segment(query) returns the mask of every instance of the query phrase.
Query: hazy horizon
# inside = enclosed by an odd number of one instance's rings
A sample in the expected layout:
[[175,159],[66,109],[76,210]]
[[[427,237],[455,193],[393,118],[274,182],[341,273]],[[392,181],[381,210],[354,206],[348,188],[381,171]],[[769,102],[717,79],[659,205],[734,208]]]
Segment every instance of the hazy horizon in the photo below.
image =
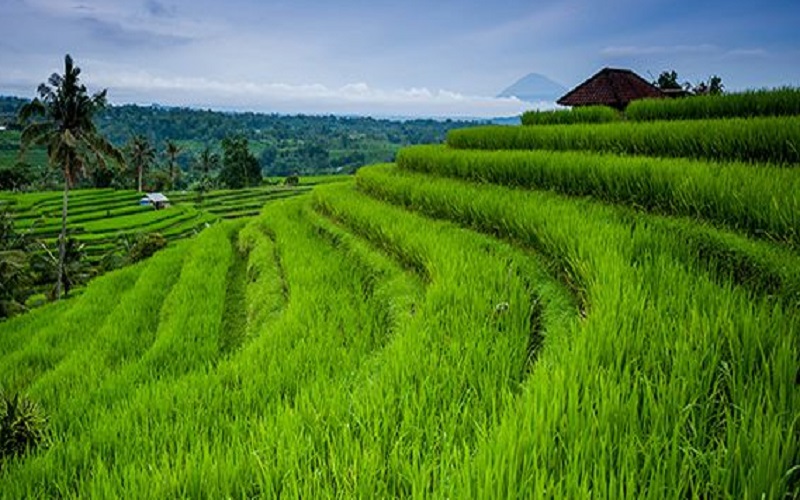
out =
[[649,80],[667,68],[677,70],[681,80],[696,82],[718,73],[729,91],[800,84],[800,41],[795,34],[800,5],[790,1],[744,2],[634,2],[629,0],[545,2],[509,1],[497,6],[474,1],[447,0],[430,5],[418,0],[409,0],[401,5],[353,0],[331,4],[312,0],[259,2],[243,0],[225,2],[170,0],[4,0],[0,25],[4,35],[0,40],[0,94],[33,97],[37,86],[55,71],[63,71],[63,54],[70,53],[81,68],[89,90],[108,88],[110,103],[193,107],[206,109],[292,114],[329,114],[386,117],[486,118],[517,115],[533,105],[513,98],[496,98],[498,93],[528,73],[541,73],[570,89],[604,66],[629,67]]

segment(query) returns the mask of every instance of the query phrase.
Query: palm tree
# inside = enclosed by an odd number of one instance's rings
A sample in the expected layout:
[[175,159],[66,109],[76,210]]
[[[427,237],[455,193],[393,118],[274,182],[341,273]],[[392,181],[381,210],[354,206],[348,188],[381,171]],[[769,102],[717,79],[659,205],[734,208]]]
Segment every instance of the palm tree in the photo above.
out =
[[135,135],[130,141],[127,148],[130,161],[136,170],[137,178],[137,190],[142,193],[143,176],[145,171],[155,160],[155,150],[150,143],[147,138],[141,135]]
[[64,177],[64,186],[61,231],[59,237],[59,258],[55,298],[60,300],[64,276],[64,266],[66,250],[66,236],[69,189],[88,168],[95,164],[104,169],[107,156],[113,159],[120,165],[125,164],[121,153],[99,134],[92,120],[94,113],[106,106],[106,89],[89,97],[85,86],[79,80],[80,68],[74,66],[72,58],[67,54],[65,58],[65,70],[63,75],[55,73],[50,76],[49,80],[38,87],[39,96],[21,108],[19,119],[25,126],[21,136],[21,156],[32,145],[45,145],[51,167],[60,169]]
[[176,178],[176,165],[177,167],[176,159],[182,150],[173,140],[167,140],[165,146],[165,153],[167,157],[169,176],[169,188],[170,190],[174,189]]
[[195,167],[203,177],[208,177],[211,171],[217,169],[219,165],[219,155],[213,152],[210,147],[206,146],[202,152],[198,156],[195,161]]

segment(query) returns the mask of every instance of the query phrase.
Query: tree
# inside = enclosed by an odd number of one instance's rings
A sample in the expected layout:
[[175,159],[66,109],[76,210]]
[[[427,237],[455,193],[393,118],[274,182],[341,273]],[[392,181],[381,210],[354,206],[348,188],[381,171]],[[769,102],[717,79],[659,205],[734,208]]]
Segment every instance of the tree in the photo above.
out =
[[177,166],[177,156],[181,153],[182,149],[178,144],[171,140],[167,140],[165,146],[165,154],[167,157],[169,181],[169,188],[170,190],[174,189],[178,174],[180,169]]
[[65,68],[63,76],[57,73],[52,74],[47,83],[42,83],[37,90],[39,96],[21,108],[19,118],[24,127],[21,135],[20,153],[21,157],[31,145],[46,145],[50,168],[58,168],[63,173],[64,183],[61,230],[59,236],[59,246],[58,267],[55,298],[60,300],[64,276],[69,188],[93,165],[104,167],[109,156],[120,165],[124,165],[124,160],[120,152],[97,132],[93,119],[95,113],[106,106],[106,89],[89,97],[86,87],[80,83],[80,68],[74,65],[71,56],[67,54],[65,58]]
[[259,160],[262,168],[268,171],[270,170],[278,155],[278,148],[271,144],[268,144],[262,151]]
[[0,318],[7,317],[24,310],[24,303],[30,292],[30,286],[33,282],[29,264],[26,239],[24,234],[19,234],[14,230],[12,216],[4,209],[0,214]]
[[655,83],[658,88],[662,90],[681,90],[685,88],[686,84],[682,85],[678,82],[678,76],[675,70],[665,71],[661,72],[656,82]]
[[212,171],[218,170],[220,160],[219,155],[213,152],[210,147],[206,146],[202,152],[196,157],[194,164],[194,169],[199,176],[204,178],[209,176]]
[[708,80],[699,82],[692,90],[695,95],[721,95],[724,91],[724,86],[721,77],[713,74]]
[[214,180],[212,177],[212,172],[218,172],[220,161],[219,155],[213,152],[209,146],[206,146],[202,152],[196,156],[192,165],[192,170],[194,181],[191,187],[197,194],[196,200],[198,204],[202,204],[203,197],[204,193],[214,188]]
[[220,182],[227,187],[236,189],[244,187],[255,186],[260,185],[262,180],[261,168],[257,159],[249,150],[248,140],[242,136],[235,136],[231,137],[227,137],[222,141],[223,153],[223,166],[219,178]]
[[129,161],[136,170],[137,182],[137,188],[139,192],[143,192],[143,177],[145,172],[155,160],[156,155],[155,150],[147,138],[141,135],[135,135],[129,142],[126,149],[128,154]]
[[724,86],[721,79],[718,75],[714,75],[710,77],[708,87],[709,85],[709,94],[714,95],[718,95],[724,93]]
[[[60,256],[54,256],[46,242],[37,241],[40,250],[31,257],[31,268],[38,275],[40,283],[51,283],[55,281],[56,285],[52,292],[54,299],[63,287],[65,296],[75,286],[82,284],[91,278],[93,270],[85,258],[84,244],[73,238],[68,238],[65,243],[64,260],[60,266]],[[60,270],[60,279],[58,276]]]
[[12,191],[21,189],[33,183],[35,176],[33,169],[28,163],[22,161],[18,161],[12,166],[8,166],[0,167],[0,190],[10,190]]

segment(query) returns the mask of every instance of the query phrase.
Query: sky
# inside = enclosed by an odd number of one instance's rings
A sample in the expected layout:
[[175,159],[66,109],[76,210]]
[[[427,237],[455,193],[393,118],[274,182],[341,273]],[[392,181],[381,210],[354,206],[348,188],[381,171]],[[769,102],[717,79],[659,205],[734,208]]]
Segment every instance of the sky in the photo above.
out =
[[511,117],[526,109],[549,105],[494,97],[518,79],[531,72],[540,73],[571,89],[604,66],[630,68],[651,81],[663,70],[676,69],[681,81],[699,82],[716,73],[729,91],[800,84],[800,0],[669,0],[396,0],[0,0],[0,95],[35,96],[36,87],[55,71],[63,71],[64,54],[71,53],[90,92],[107,87],[110,103],[156,104],[260,112],[394,116]]

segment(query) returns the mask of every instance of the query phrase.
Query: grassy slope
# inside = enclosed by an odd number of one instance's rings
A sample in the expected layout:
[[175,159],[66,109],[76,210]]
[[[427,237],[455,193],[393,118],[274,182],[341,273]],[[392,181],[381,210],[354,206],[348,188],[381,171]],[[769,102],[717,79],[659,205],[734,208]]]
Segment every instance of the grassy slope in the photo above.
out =
[[[155,211],[149,207],[138,205],[140,194],[131,190],[94,189],[76,190],[70,193],[68,224],[68,233],[85,244],[85,250],[92,259],[98,259],[105,253],[113,249],[120,236],[144,232],[160,232],[170,241],[181,239],[195,234],[209,225],[223,219],[232,219],[256,216],[266,203],[282,198],[307,193],[315,184],[342,181],[344,177],[331,178],[316,177],[306,179],[299,187],[268,186],[239,190],[216,190],[205,193],[200,197],[194,193],[167,193],[174,205],[166,210]],[[0,205],[7,207],[14,216],[15,228],[47,243],[54,245],[60,231],[62,192],[7,193],[0,191]]]
[[[222,224],[141,264],[94,281],[82,297],[0,324],[0,380],[39,399],[52,416],[54,439],[49,448],[7,464],[0,476],[0,491],[9,496],[118,496],[135,491],[139,497],[291,497],[588,498],[780,497],[797,493],[799,387],[796,382],[800,340],[800,258],[796,253],[792,192],[760,166],[727,166],[568,153],[491,153],[419,148],[400,155],[398,164],[361,169],[355,182],[320,187],[309,197],[277,200],[247,224]],[[253,202],[255,193],[218,193],[217,204]],[[701,188],[678,182],[684,167]]]
[[[553,269],[569,269],[562,277],[584,298],[588,318],[567,344],[545,348],[543,356],[553,363],[540,359],[536,372],[537,381],[528,387],[528,402],[506,421],[490,448],[482,454],[476,471],[466,476],[464,486],[471,495],[484,496],[499,490],[515,496],[529,490],[571,497],[584,495],[591,491],[603,497],[660,495],[659,491],[716,496],[735,491],[748,496],[763,492],[774,497],[786,487],[786,475],[796,458],[796,447],[785,440],[796,424],[791,416],[800,404],[800,394],[793,382],[799,330],[795,296],[785,303],[779,298],[754,295],[746,285],[731,285],[729,274],[717,274],[703,258],[692,262],[673,258],[685,250],[673,233],[648,224],[646,215],[632,221],[620,221],[614,210],[587,202],[566,201],[548,194],[531,193],[426,178],[372,168],[359,177],[363,189],[392,202],[529,245],[558,262]],[[783,263],[798,269],[797,257]],[[551,441],[553,435],[564,436],[561,444]],[[611,442],[618,443],[613,449],[602,444]]]

